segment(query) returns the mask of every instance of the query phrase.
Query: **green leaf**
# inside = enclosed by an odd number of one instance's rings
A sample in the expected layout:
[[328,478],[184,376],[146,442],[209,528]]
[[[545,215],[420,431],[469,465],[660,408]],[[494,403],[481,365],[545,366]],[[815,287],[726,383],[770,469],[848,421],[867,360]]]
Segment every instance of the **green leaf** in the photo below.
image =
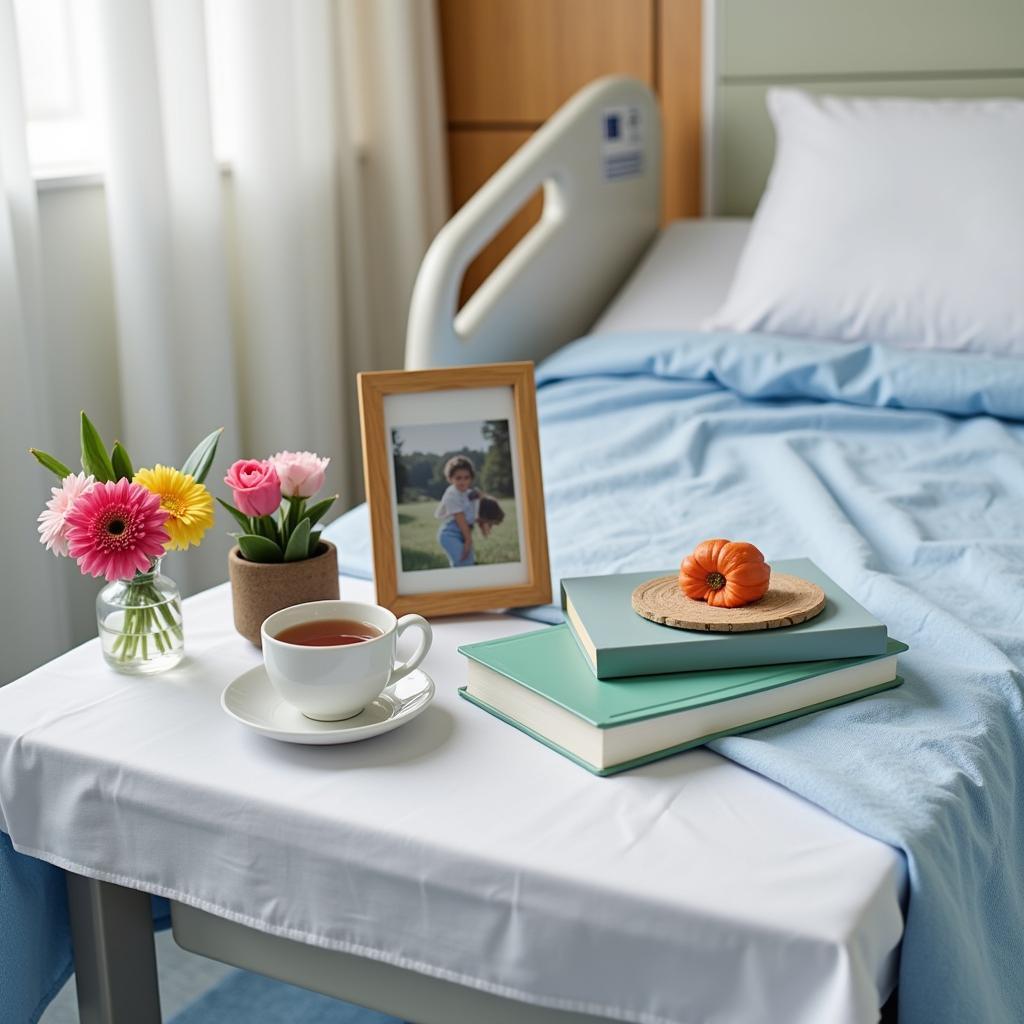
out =
[[282,511],[283,524],[289,536],[294,531],[303,515],[304,506],[305,500],[299,497],[284,497],[287,504],[287,512]]
[[34,456],[39,463],[47,469],[54,473],[62,480],[67,476],[72,474],[72,470],[54,457],[45,452],[30,447],[29,453]]
[[317,552],[317,550],[320,543],[320,538],[322,531],[316,530],[310,533],[309,543],[307,557],[312,558]]
[[334,495],[318,502],[308,508],[306,514],[310,520],[311,526],[315,525],[329,509],[339,495]]
[[119,441],[115,441],[111,454],[111,462],[115,475],[115,479],[132,479],[134,475],[132,464],[127,452]]
[[111,459],[97,430],[83,411],[81,415],[81,459],[83,470],[93,475],[98,482],[107,482],[115,479],[115,474]]
[[253,533],[253,529],[249,517],[245,516],[242,512],[221,498],[217,497],[217,500],[221,506],[227,510],[241,527],[245,534]]
[[252,532],[271,540],[280,547],[282,544],[282,539],[274,520],[271,515],[252,518],[253,529]]
[[200,442],[186,460],[181,468],[181,472],[192,476],[196,482],[203,483],[211,467],[223,428],[218,428]]
[[237,537],[239,547],[243,556],[249,561],[263,563],[282,562],[282,552],[280,546],[265,537],[253,534],[244,534]]
[[310,531],[310,521],[304,517],[289,537],[284,554],[284,561],[287,562],[305,559],[308,555]]

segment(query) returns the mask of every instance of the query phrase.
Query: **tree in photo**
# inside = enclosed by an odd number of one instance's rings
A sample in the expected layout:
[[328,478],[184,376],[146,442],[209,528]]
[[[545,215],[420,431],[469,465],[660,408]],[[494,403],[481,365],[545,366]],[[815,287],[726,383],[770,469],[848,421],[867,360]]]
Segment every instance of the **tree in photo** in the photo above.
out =
[[395,476],[396,498],[398,503],[402,503],[406,500],[405,495],[408,474],[402,452],[403,442],[399,436],[398,431],[392,430],[392,453]]
[[490,444],[479,473],[480,484],[483,490],[496,497],[513,498],[515,494],[509,434],[509,420],[486,420],[482,427],[482,434]]

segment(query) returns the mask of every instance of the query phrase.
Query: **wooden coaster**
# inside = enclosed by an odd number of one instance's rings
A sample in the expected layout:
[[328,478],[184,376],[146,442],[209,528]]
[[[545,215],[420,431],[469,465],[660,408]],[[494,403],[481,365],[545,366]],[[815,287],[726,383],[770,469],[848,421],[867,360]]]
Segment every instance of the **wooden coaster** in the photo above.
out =
[[720,608],[687,597],[681,592],[677,575],[666,576],[646,581],[634,589],[632,596],[632,609],[646,619],[674,628],[718,632],[744,632],[778,628],[799,624],[816,616],[825,608],[825,594],[819,586],[796,576],[772,571],[768,592],[756,602],[736,608]]

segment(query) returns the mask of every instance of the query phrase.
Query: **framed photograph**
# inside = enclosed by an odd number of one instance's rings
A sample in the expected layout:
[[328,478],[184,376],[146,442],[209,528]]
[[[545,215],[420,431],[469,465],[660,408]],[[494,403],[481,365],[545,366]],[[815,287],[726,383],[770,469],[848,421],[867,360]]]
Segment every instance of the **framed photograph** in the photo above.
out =
[[532,362],[517,362],[432,370],[363,373],[358,376],[365,482],[370,514],[378,602],[398,614],[411,611],[440,615],[546,603],[552,600]]

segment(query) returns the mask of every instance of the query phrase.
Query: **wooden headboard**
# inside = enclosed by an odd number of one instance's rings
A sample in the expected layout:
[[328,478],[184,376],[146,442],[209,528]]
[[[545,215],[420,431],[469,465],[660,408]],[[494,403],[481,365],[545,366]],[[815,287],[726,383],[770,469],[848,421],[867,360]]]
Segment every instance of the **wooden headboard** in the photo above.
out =
[[768,176],[774,148],[773,129],[765,109],[765,93],[770,86],[788,84],[813,91],[838,94],[931,97],[1024,97],[1024,0],[704,0],[703,29],[704,210],[707,214],[748,216],[753,212]]

